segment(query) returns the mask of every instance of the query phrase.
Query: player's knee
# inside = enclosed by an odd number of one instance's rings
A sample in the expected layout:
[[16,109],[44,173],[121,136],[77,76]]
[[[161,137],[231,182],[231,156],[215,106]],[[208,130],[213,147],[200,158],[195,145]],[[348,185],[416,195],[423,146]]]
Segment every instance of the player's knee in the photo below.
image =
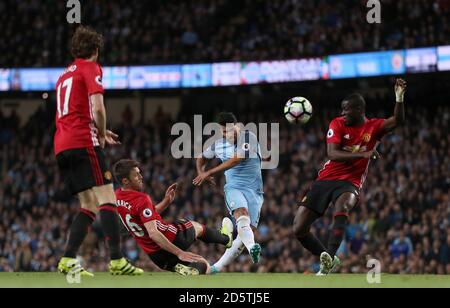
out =
[[245,216],[249,216],[248,210],[245,208],[239,208],[234,211],[234,216],[237,220],[240,217]]
[[98,203],[97,205],[100,206],[106,204],[116,204],[116,198],[112,184],[101,186],[92,188]]
[[345,213],[349,214],[352,209],[353,209],[355,205],[352,202],[348,202],[344,204],[344,209]]
[[95,202],[87,204],[80,206],[84,209],[88,210],[93,213],[97,215],[99,211],[98,207],[96,206]]
[[340,197],[335,204],[335,212],[349,214],[352,209],[356,206],[358,200],[356,195],[352,193],[346,193],[340,196]]
[[82,209],[88,210],[96,214],[97,214],[98,210],[97,205],[97,200],[95,197],[95,195],[92,190],[87,190],[78,194],[80,205]]
[[353,208],[354,208],[355,204],[350,200],[347,200],[343,202],[337,205],[336,204],[335,211],[337,212],[344,213],[348,215]]
[[192,224],[194,228],[196,236],[196,238],[198,238],[202,236],[205,230],[204,231],[204,226],[197,222],[193,221],[191,221]]
[[250,227],[251,229],[251,220],[249,216],[247,215],[242,215],[238,217],[237,216],[236,222],[237,226],[246,227]]

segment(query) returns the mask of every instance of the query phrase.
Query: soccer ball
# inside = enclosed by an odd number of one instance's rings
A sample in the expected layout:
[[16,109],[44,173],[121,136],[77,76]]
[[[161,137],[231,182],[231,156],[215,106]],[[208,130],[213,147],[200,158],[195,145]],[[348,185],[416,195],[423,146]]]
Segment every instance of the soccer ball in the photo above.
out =
[[305,124],[309,121],[312,116],[313,108],[310,102],[306,98],[302,97],[294,97],[287,102],[284,109],[284,113],[286,118],[290,123],[301,124]]

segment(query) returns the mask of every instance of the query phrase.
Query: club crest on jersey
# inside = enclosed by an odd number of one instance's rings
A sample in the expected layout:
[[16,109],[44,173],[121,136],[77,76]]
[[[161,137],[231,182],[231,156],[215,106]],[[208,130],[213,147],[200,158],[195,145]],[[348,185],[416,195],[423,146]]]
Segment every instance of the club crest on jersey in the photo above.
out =
[[112,179],[112,175],[110,171],[106,171],[104,174],[105,179],[107,180],[111,180]]
[[149,209],[145,209],[143,212],[143,216],[147,218],[150,218],[152,215],[152,211]]
[[349,140],[351,139],[349,134],[346,134],[344,137],[344,139]]
[[372,134],[366,133],[365,133],[362,138],[363,141],[367,143],[370,141],[372,136],[370,135]]
[[96,76],[95,80],[98,85],[102,86],[102,80],[101,76]]

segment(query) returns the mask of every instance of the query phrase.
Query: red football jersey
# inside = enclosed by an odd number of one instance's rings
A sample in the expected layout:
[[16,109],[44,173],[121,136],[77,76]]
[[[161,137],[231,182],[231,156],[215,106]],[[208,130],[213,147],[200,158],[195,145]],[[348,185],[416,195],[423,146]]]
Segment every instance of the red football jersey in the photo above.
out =
[[93,147],[99,146],[97,135],[97,129],[95,126],[92,110],[92,104],[90,100],[90,96],[98,93],[104,94],[104,90],[102,83],[102,69],[98,63],[81,59],[76,59],[64,72],[59,78],[56,85],[57,102],[56,123],[56,131],[54,141],[54,150],[56,155],[65,150]]
[[156,220],[158,230],[171,242],[173,242],[178,231],[175,225],[165,222],[156,210],[151,199],[147,194],[136,191],[118,189],[116,191],[117,205],[118,213],[123,223],[138,244],[147,254],[151,254],[161,249],[149,236],[144,224],[151,221]]
[[[361,152],[367,152],[373,150],[384,135],[384,119],[366,119],[364,125],[357,127],[345,126],[345,121],[343,116],[335,119],[331,122],[327,136],[327,144],[336,144],[340,145],[342,150],[354,153]],[[319,173],[317,180],[343,180],[348,181],[357,187],[361,189],[367,175],[370,159],[357,159],[344,162],[330,161],[326,162],[323,168]]]

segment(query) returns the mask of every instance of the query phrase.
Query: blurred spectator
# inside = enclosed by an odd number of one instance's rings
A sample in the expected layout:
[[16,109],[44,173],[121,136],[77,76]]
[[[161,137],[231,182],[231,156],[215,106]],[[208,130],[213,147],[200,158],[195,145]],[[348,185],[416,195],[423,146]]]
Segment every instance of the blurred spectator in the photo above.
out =
[[396,238],[390,248],[391,254],[394,259],[398,259],[399,258],[403,255],[403,256],[407,257],[412,253],[413,249],[413,247],[410,239],[408,237],[407,238],[403,232],[400,232],[400,234],[398,238]]
[[15,260],[15,265],[14,270],[17,272],[27,272],[31,271],[32,251],[31,253],[30,243],[25,241],[24,240],[19,248],[16,253]]
[[353,254],[354,254],[358,255],[362,248],[364,243],[365,243],[365,240],[360,230],[358,230],[353,238],[351,239],[350,244],[350,248]]
[[450,264],[450,234],[448,234],[447,237],[446,241],[440,248],[440,263],[446,265]]

